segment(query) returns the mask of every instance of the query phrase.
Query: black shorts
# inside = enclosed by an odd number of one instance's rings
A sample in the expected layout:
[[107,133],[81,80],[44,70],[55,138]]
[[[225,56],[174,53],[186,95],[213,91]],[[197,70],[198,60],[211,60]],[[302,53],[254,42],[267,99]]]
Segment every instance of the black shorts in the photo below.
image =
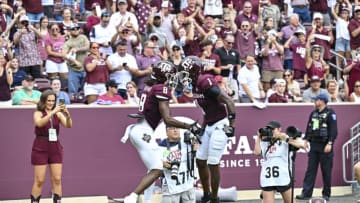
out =
[[276,186],[262,187],[260,188],[264,191],[276,191],[281,193],[286,191],[291,188],[291,184],[284,186]]

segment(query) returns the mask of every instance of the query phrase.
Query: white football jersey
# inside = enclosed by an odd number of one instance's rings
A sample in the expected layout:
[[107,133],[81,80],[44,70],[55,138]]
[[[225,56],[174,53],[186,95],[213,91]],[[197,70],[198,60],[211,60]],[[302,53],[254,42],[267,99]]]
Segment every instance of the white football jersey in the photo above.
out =
[[[180,165],[177,176],[177,180],[171,179],[171,170],[169,169],[164,169],[163,171],[165,178],[163,181],[163,195],[167,195],[176,194],[186,191],[194,187],[194,181],[195,183],[194,177],[191,176],[191,171],[188,170],[187,163],[187,157],[191,157],[191,146],[186,146],[188,145],[183,142],[183,139],[181,139],[180,144],[181,144],[181,148],[179,149],[178,145],[172,146],[169,150],[165,147],[161,146],[163,150],[163,159],[166,160],[169,153],[172,152],[178,151],[177,154],[181,153],[181,160]],[[187,156],[187,147],[189,147],[188,152],[189,150],[189,155]]]
[[290,161],[289,156],[289,144],[286,142],[282,142],[278,141],[272,146],[268,149],[270,142],[265,142],[261,141],[260,143],[262,156],[264,160],[262,164],[261,172],[260,177],[260,183],[261,187],[278,186],[285,186],[290,184],[290,170],[289,165]]

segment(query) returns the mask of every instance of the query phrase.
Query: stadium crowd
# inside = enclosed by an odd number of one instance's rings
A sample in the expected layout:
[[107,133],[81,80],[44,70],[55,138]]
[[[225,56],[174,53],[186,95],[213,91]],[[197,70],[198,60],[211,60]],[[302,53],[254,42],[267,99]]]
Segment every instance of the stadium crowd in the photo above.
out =
[[[35,104],[39,101],[41,91],[51,88],[69,103],[104,104],[114,104],[137,103],[145,83],[152,71],[152,65],[160,60],[169,61],[178,66],[184,57],[194,55],[200,57],[207,72],[215,74],[220,87],[236,102],[274,102],[278,103],[299,102],[311,102],[313,97],[321,93],[329,94],[330,102],[360,102],[360,2],[349,0],[225,0],[219,1],[205,0],[54,0],[0,0],[1,13],[0,18],[0,106]],[[191,84],[180,84],[173,91],[172,103],[193,102]]]

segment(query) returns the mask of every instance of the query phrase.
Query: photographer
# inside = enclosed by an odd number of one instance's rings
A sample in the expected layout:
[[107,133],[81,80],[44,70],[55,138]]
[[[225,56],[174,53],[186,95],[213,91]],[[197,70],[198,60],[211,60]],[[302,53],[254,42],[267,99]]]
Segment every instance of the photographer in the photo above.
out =
[[195,180],[194,173],[194,160],[197,144],[194,136],[187,131],[182,138],[179,128],[174,127],[170,126],[166,126],[166,130],[167,138],[163,140],[159,145],[163,150],[163,161],[164,171],[163,169],[164,177],[162,187],[163,196],[161,203],[167,203],[169,202],[174,203],[195,203],[196,201],[194,184]]
[[257,138],[255,143],[254,152],[257,155],[261,155],[264,159],[261,170],[260,179],[260,184],[263,191],[262,194],[264,203],[270,203],[274,202],[275,191],[280,192],[285,203],[290,203],[292,198],[291,188],[292,184],[291,179],[292,175],[289,173],[292,171],[290,162],[292,147],[299,148],[304,148],[303,142],[296,139],[296,138],[301,136],[301,132],[293,127],[292,133],[288,135],[285,133],[281,132],[281,126],[279,122],[275,121],[270,121],[265,128],[259,129]]
[[46,175],[47,166],[49,165],[52,186],[53,200],[54,203],[60,203],[62,194],[62,174],[63,152],[63,147],[59,140],[59,136],[60,124],[67,128],[72,128],[72,120],[69,112],[64,103],[61,100],[59,105],[56,105],[56,99],[57,97],[55,92],[51,90],[46,90],[41,95],[39,103],[37,104],[37,108],[33,115],[34,121],[36,138],[33,143],[31,157],[31,162],[34,167],[34,181],[31,193],[31,203],[39,203]]

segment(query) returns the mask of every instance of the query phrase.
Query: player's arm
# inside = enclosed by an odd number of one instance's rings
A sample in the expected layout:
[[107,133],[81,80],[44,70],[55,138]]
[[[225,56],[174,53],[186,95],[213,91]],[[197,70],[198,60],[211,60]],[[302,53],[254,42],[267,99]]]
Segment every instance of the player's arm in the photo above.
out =
[[177,120],[172,117],[171,118],[170,112],[169,101],[167,100],[160,100],[159,103],[159,110],[164,121],[166,125],[167,125],[179,128],[188,129],[192,126],[191,125]]

